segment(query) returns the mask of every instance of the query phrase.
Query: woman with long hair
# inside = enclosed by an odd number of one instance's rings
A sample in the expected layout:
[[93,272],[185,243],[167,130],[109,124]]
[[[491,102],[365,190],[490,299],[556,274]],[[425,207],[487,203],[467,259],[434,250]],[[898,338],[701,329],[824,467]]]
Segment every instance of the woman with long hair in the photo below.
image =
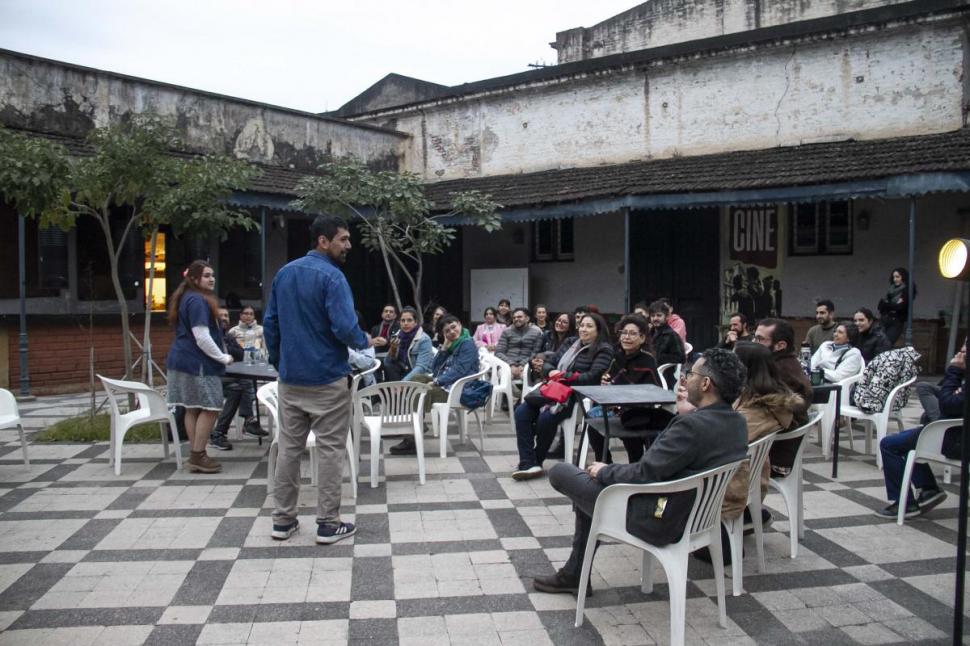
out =
[[882,329],[881,325],[876,321],[874,313],[867,308],[861,307],[853,314],[853,321],[859,333],[859,341],[858,346],[863,358],[867,364],[872,361],[875,356],[892,349],[892,345]]
[[191,455],[186,467],[189,471],[201,473],[218,473],[222,466],[206,454],[206,443],[223,404],[222,376],[232,359],[223,346],[223,336],[218,324],[218,304],[214,293],[215,273],[210,264],[196,259],[183,274],[183,280],[170,299],[167,322],[175,328],[175,336],[166,360],[169,404],[185,407],[184,423],[190,444]]
[[[734,404],[735,410],[743,416],[747,423],[749,444],[774,432],[788,429],[792,424],[795,408],[802,404],[796,395],[781,381],[770,348],[757,343],[738,341],[735,348],[735,353],[746,368],[747,376],[740,395]],[[744,463],[729,484],[722,508],[722,516],[729,518],[737,517],[746,507],[749,482],[749,471]],[[762,501],[767,492],[770,466],[767,459],[760,475]]]
[[[910,306],[908,288],[910,278],[908,270],[902,267],[896,267],[891,271],[889,286],[885,296],[879,301],[877,309],[880,313],[883,330],[891,346],[895,344],[902,332],[907,320]],[[914,300],[917,293],[915,282],[913,288],[913,296]]]
[[416,375],[426,375],[431,373],[434,356],[431,340],[421,327],[418,312],[414,307],[408,306],[402,308],[399,320],[399,330],[392,336],[384,362],[384,371],[385,381],[412,381]]
[[444,306],[432,303],[425,311],[423,331],[431,338],[433,347],[437,348],[441,345],[443,338],[442,336],[440,323],[443,317],[449,314],[447,310]]
[[[613,359],[613,350],[609,340],[607,322],[598,314],[586,314],[581,319],[577,336],[561,345],[559,350],[545,361],[542,367],[542,375],[549,379],[560,379],[570,385],[598,385]],[[546,398],[537,390],[526,396],[525,401],[515,408],[514,419],[520,463],[511,476],[516,480],[532,479],[543,475],[542,464],[546,457],[559,424],[571,414],[577,398],[574,394],[564,405]]]
[[539,349],[541,353],[549,352],[553,353],[559,350],[563,343],[568,339],[575,336],[575,330],[573,326],[573,317],[568,313],[563,312],[552,319],[551,327],[543,333],[543,339]]

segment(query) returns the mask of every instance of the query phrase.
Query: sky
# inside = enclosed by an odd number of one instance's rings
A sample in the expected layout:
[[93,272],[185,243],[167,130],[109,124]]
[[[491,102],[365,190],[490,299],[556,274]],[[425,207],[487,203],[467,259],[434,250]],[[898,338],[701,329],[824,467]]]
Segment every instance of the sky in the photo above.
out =
[[311,112],[335,110],[391,71],[448,86],[527,70],[530,63],[555,64],[556,52],[549,46],[558,31],[592,25],[638,4],[636,0],[493,0],[484,3],[455,0],[420,0],[336,2],[329,0],[17,0],[0,0],[0,47],[52,59]]

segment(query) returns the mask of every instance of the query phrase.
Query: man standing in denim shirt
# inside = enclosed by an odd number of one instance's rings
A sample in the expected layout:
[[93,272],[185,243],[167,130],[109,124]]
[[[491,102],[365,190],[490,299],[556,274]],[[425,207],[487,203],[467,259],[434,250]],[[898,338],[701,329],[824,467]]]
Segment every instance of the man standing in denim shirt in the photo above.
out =
[[263,326],[270,362],[279,370],[279,448],[274,488],[275,502],[272,535],[274,539],[285,540],[298,530],[297,505],[300,483],[300,463],[310,429],[315,433],[317,456],[317,543],[330,544],[355,534],[355,525],[341,521],[339,513],[345,444],[350,427],[351,407],[348,348],[362,349],[373,345],[373,339],[359,327],[349,284],[340,269],[351,247],[348,224],[338,216],[322,215],[316,218],[310,228],[314,248],[304,256],[285,265],[274,279]]

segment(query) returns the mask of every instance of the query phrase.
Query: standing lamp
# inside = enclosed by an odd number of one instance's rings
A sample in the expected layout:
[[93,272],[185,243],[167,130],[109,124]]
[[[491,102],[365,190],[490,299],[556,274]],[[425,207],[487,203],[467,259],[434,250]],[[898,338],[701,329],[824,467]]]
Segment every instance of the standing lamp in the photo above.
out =
[[[964,609],[964,596],[967,538],[968,502],[968,462],[970,462],[970,399],[967,395],[969,382],[965,370],[964,387],[963,431],[961,441],[961,461],[956,572],[954,608],[953,637],[953,645],[962,644]],[[946,242],[940,250],[938,261],[940,273],[944,278],[965,281],[970,280],[970,239],[955,238]],[[959,316],[955,312],[956,328],[959,323]],[[970,323],[970,312],[966,320]]]

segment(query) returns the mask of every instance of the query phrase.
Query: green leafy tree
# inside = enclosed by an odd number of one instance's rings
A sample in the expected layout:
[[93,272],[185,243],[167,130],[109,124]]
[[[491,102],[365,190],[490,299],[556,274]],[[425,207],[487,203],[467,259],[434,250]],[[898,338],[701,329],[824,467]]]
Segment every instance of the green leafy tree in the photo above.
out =
[[174,129],[153,116],[138,116],[124,123],[93,130],[88,136],[86,153],[72,156],[61,146],[44,139],[0,129],[0,194],[23,215],[39,218],[41,227],[57,226],[67,231],[83,216],[97,221],[103,235],[108,257],[112,284],[120,308],[126,371],[125,377],[129,379],[132,362],[128,304],[119,277],[119,264],[128,236],[138,234],[155,237],[160,226],[169,225],[175,234],[225,235],[228,229],[238,226],[248,229],[257,225],[246,213],[231,208],[224,202],[233,190],[244,188],[255,171],[247,163],[217,156],[194,157],[176,152],[184,149]]
[[344,158],[320,165],[323,175],[305,178],[298,183],[296,190],[299,197],[291,204],[302,211],[325,211],[349,214],[353,220],[361,224],[362,242],[367,249],[380,251],[398,308],[403,304],[395,270],[400,271],[411,290],[414,307],[423,312],[422,284],[425,257],[442,253],[454,239],[455,231],[441,222],[444,218],[458,214],[468,217],[474,225],[493,231],[501,228],[501,218],[497,211],[502,207],[487,195],[476,191],[459,192],[451,196],[452,209],[447,212],[432,213],[432,205],[425,195],[421,180],[416,174],[371,170],[354,158]]

